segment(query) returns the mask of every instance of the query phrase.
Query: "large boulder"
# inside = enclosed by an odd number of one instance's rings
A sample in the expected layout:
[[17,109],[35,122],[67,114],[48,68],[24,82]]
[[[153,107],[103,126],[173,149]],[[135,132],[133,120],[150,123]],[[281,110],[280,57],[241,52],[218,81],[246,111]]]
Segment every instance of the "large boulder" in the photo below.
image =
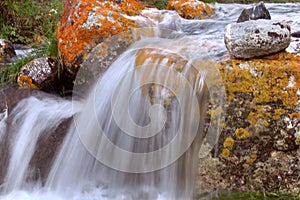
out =
[[211,16],[214,12],[214,9],[208,4],[198,0],[170,0],[167,7],[168,10],[176,10],[180,16],[186,19],[204,19]]
[[300,143],[300,72],[300,57],[284,52],[265,57],[246,60],[232,59],[228,59],[219,63],[219,68],[223,79],[227,95],[226,108],[226,117],[223,131],[219,140],[218,152],[215,158],[210,157],[206,157],[200,165],[199,170],[202,176],[199,178],[204,189],[219,190],[229,189],[235,191],[251,191],[290,193],[297,193],[300,188],[299,176],[300,170],[299,166],[300,162],[299,158],[300,154],[299,141]]
[[131,28],[138,26],[135,22],[127,18],[126,16],[131,16],[139,14],[144,7],[142,3],[134,0],[112,1],[113,0],[107,1],[92,0],[88,1],[82,0],[77,0],[73,1],[65,1],[64,10],[60,21],[58,25],[57,33],[58,47],[65,67],[71,79],[73,79],[86,54],[94,47],[98,44],[103,41],[103,39],[122,32],[127,31]]
[[268,10],[265,6],[263,2],[259,2],[259,3],[254,5],[253,7],[249,8],[243,10],[238,19],[237,22],[242,22],[251,20],[264,19],[271,19],[271,18],[270,14]]
[[290,43],[291,38],[291,34],[290,27],[287,23],[270,20],[259,19],[261,20],[241,22],[243,23],[233,23],[226,26],[225,31],[225,41],[226,47],[231,55],[237,58],[250,58],[268,55],[274,53],[281,51],[288,47]]

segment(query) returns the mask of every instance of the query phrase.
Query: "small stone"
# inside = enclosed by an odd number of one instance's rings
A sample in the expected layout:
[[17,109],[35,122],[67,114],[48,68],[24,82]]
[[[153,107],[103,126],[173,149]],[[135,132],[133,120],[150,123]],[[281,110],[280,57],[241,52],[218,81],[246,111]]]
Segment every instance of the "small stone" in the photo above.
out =
[[8,59],[16,55],[16,53],[12,43],[9,41],[4,39],[0,39],[0,60],[7,59]]
[[47,91],[51,91],[55,90],[54,84],[55,85],[60,85],[59,80],[58,82],[59,77],[58,72],[58,64],[56,58],[52,57],[43,57],[35,59],[22,67],[19,72],[17,76],[17,82],[20,88],[25,89],[39,89]]
[[260,3],[255,4],[252,8],[244,9],[240,15],[237,21],[238,23],[241,22],[252,20],[263,19],[271,19],[271,18],[270,14],[268,10],[265,6],[263,2],[258,2]]
[[225,31],[225,41],[226,47],[230,54],[235,57],[244,59],[256,57],[264,56],[282,51],[289,46],[290,42],[291,35],[290,31],[290,27],[287,23],[270,20],[259,19],[254,21],[247,21],[240,23],[233,23],[226,26]]

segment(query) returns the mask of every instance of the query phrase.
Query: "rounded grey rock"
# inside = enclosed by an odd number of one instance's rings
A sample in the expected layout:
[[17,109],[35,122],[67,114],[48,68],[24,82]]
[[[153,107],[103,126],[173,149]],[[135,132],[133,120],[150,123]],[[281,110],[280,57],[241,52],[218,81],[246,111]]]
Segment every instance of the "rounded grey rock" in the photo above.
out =
[[263,56],[279,52],[283,50],[289,46],[291,38],[291,34],[290,27],[287,23],[270,20],[259,19],[254,21],[247,21],[239,23],[235,23],[227,25],[225,29],[225,44],[227,49],[231,55],[237,58],[244,58],[244,59]]

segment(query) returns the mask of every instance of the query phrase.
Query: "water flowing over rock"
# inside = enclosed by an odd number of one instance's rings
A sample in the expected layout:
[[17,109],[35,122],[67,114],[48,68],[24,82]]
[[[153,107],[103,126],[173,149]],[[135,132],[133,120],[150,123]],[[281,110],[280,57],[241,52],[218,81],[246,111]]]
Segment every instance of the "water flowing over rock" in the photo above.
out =
[[260,20],[241,22],[243,23],[233,23],[226,26],[225,31],[225,38],[224,38],[226,46],[230,54],[237,58],[250,58],[263,56],[267,55],[281,51],[285,49],[289,46],[291,38],[290,26],[287,23],[269,20],[260,19]]
[[58,47],[66,69],[71,79],[73,79],[86,53],[88,53],[94,46],[103,41],[104,38],[126,31],[132,27],[138,26],[132,21],[126,18],[125,15],[137,15],[144,7],[143,3],[132,0],[125,0],[118,3],[117,1],[81,0],[77,0],[75,1],[65,1],[64,10],[59,24],[57,33]]
[[167,9],[170,10],[176,10],[180,16],[186,19],[205,19],[211,16],[214,12],[214,10],[210,5],[199,0],[170,0],[168,3]]
[[[24,184],[25,180],[36,182],[38,179],[43,180],[47,177],[52,160],[69,126],[68,120],[72,114],[70,107],[70,102],[49,94],[36,90],[23,90],[16,87],[6,87],[0,89],[1,98],[0,103],[0,150],[1,154],[0,161],[1,165],[0,172],[0,184],[6,188],[1,187],[1,191],[6,190],[7,192],[19,188]],[[15,155],[13,159],[10,159],[10,155]],[[18,170],[18,175],[15,174]]]
[[9,41],[4,39],[0,39],[0,61],[3,60],[8,59],[16,55],[16,53],[12,43]]
[[261,2],[259,3],[254,5],[252,8],[244,9],[239,17],[237,21],[238,23],[241,22],[252,20],[263,19],[271,19],[271,18],[270,14],[268,10],[265,6],[263,2]]

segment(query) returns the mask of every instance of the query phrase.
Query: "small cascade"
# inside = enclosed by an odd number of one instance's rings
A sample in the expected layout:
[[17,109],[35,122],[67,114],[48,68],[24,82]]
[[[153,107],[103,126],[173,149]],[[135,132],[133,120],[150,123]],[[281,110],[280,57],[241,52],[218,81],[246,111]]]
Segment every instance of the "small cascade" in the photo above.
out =
[[[186,199],[192,198],[194,186],[194,179],[197,169],[198,153],[204,137],[203,130],[208,99],[208,90],[205,80],[207,78],[205,69],[212,66],[207,61],[205,67],[194,66],[191,59],[197,51],[192,54],[187,49],[181,53],[183,57],[177,53],[185,48],[187,42],[186,38],[177,39],[177,43],[169,39],[153,38],[138,42],[116,60],[93,88],[86,100],[82,101],[82,111],[75,118],[75,127],[71,128],[48,178],[46,185],[50,190],[70,196],[74,191],[91,191],[95,186],[113,199],[117,199],[118,195],[124,196],[128,199],[157,199],[160,193],[169,199],[181,198]],[[170,50],[174,42],[177,46],[178,52]]]
[[[51,98],[39,99],[33,96],[27,99],[22,100],[12,111],[8,117],[4,117],[0,122],[2,127],[1,131],[3,136],[2,144],[8,147],[7,152],[10,158],[7,162],[7,168],[1,190],[5,192],[8,192],[26,187],[27,181],[31,176],[30,162],[35,150],[36,145],[39,138],[42,134],[46,134],[57,127],[62,121],[72,116],[71,101],[59,100]],[[5,129],[10,134],[5,136]]]

